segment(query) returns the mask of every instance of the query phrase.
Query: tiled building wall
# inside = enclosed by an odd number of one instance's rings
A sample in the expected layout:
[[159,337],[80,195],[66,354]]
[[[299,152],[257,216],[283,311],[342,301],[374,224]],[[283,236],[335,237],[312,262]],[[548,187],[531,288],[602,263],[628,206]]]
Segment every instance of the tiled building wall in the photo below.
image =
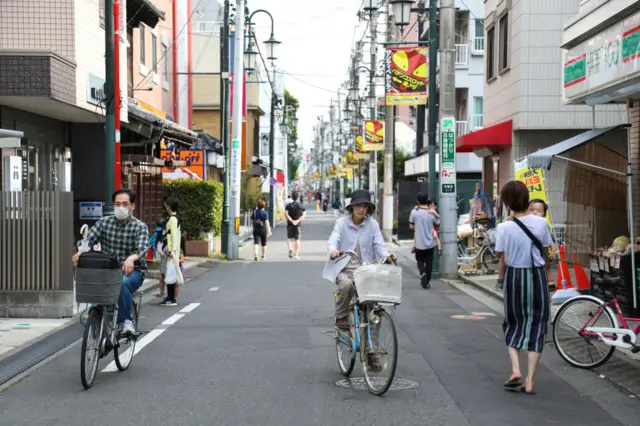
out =
[[1,0],[0,7],[0,49],[27,49],[50,50],[71,61],[75,61],[75,42],[74,29],[75,15],[74,0]]
[[631,125],[630,131],[631,153],[631,163],[632,173],[634,177],[633,182],[633,207],[634,215],[635,235],[638,236],[640,231],[640,101],[636,100],[633,107],[628,109],[629,117],[629,121]]
[[[514,130],[523,129],[590,129],[593,124],[593,109],[588,106],[572,106],[563,104],[561,95],[562,65],[562,48],[563,23],[578,12],[580,0],[488,0],[485,4],[485,31],[495,24],[496,70],[498,74],[494,80],[485,83],[485,126],[513,119]],[[509,34],[509,69],[501,73],[496,59],[502,54],[499,39],[500,28],[499,20],[504,12],[508,12]],[[597,106],[596,111],[596,125],[600,127],[618,124],[624,121],[619,108],[615,106]]]

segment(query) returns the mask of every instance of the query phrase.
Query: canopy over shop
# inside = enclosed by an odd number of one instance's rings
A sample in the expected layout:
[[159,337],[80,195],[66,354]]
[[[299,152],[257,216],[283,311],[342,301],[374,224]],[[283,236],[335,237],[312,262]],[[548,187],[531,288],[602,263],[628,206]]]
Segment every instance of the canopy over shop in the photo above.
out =
[[[563,198],[566,209],[565,223],[569,225],[566,230],[564,238],[567,246],[576,256],[575,261],[589,266],[591,255],[597,247],[606,246],[617,237],[628,231],[630,243],[630,274],[633,293],[633,308],[637,309],[634,220],[633,215],[631,156],[629,124],[622,124],[616,126],[594,129],[585,132],[551,146],[535,152],[521,159],[526,168],[541,169],[546,173],[553,165],[565,167]],[[626,219],[627,229],[623,229]]]

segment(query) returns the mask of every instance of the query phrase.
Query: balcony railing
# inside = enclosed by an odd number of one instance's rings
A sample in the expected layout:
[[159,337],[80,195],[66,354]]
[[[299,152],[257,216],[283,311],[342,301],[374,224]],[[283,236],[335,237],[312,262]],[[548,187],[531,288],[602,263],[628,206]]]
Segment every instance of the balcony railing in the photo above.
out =
[[468,133],[468,122],[466,121],[456,121],[456,138],[463,136],[464,134]]
[[483,114],[475,114],[471,116],[471,130],[475,130],[479,129],[483,127]]
[[475,37],[473,40],[473,54],[483,54],[484,52],[485,41],[484,37]]
[[193,23],[193,32],[200,32],[213,33],[214,36],[220,34],[220,26],[222,25],[222,21],[197,21]]
[[456,44],[455,47],[456,52],[455,53],[455,66],[464,66],[468,65],[469,59],[469,45],[465,44]]

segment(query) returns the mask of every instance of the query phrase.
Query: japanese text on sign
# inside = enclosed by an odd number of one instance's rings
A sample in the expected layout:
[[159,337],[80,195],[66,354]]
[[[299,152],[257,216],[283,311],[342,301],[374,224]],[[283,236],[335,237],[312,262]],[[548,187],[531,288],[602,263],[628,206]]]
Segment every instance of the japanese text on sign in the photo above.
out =
[[231,182],[230,185],[232,194],[237,194],[240,187],[240,156],[241,154],[240,141],[236,139],[232,140],[231,163],[230,178]]

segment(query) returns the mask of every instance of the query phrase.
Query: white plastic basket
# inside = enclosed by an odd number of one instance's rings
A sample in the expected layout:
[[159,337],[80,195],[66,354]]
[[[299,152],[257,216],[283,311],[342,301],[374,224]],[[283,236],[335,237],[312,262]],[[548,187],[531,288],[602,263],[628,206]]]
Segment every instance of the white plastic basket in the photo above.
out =
[[361,266],[354,273],[354,280],[358,298],[361,303],[372,302],[376,302],[396,304],[401,304],[402,288],[402,270],[400,267],[386,264],[373,264]]

